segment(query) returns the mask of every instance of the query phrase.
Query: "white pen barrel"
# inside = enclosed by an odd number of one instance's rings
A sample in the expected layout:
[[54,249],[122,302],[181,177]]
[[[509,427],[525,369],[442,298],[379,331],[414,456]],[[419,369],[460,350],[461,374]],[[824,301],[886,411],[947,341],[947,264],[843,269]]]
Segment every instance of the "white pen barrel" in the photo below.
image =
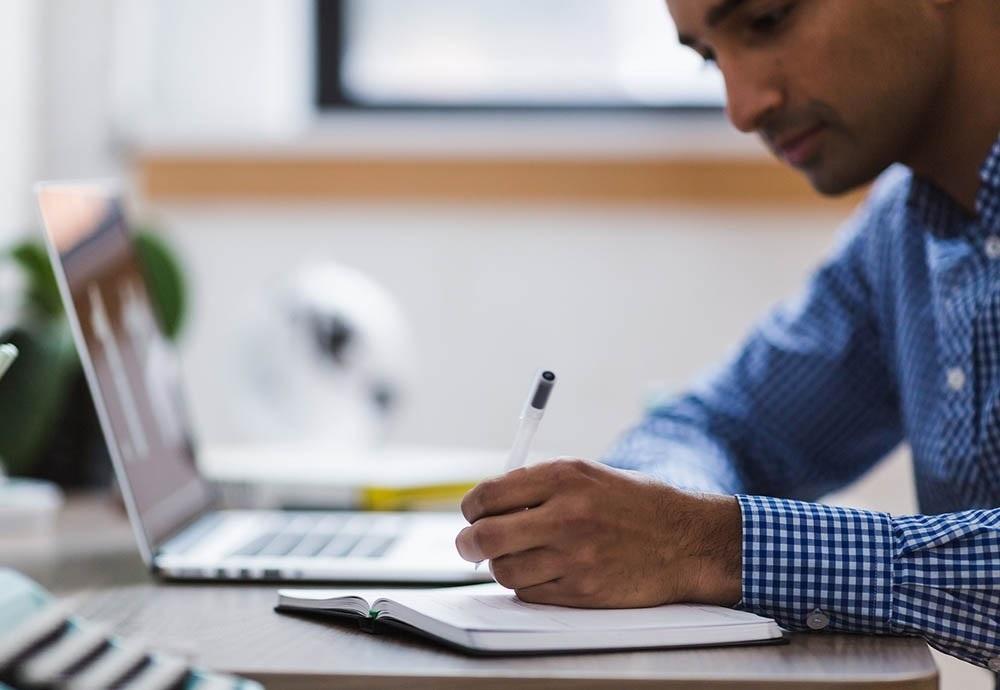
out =
[[528,408],[521,419],[506,465],[505,470],[510,470],[524,464],[533,438],[537,430],[542,416],[541,411]]

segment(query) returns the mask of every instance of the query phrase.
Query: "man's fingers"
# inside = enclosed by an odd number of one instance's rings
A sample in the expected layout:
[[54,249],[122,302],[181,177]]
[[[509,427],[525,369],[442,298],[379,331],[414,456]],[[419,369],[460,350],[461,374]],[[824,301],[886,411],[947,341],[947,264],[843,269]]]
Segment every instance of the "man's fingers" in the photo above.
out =
[[464,516],[471,523],[485,516],[502,514],[529,507],[538,506],[586,474],[592,463],[572,458],[558,458],[551,461],[513,469],[503,475],[483,481],[468,492],[463,499],[461,507]]
[[518,598],[527,603],[547,604],[565,606],[581,606],[580,596],[570,590],[562,579],[556,579],[532,586],[516,588],[515,593]]
[[477,562],[527,550],[543,545],[552,538],[553,525],[545,508],[528,509],[502,515],[488,516],[461,530],[456,538],[456,546],[460,554],[465,560]]
[[466,519],[472,523],[485,516],[498,515],[525,508],[539,505],[552,495],[551,487],[545,482],[540,480],[540,473],[535,466],[513,469],[502,475],[482,481],[467,493],[461,502],[461,510]]
[[502,556],[490,560],[490,569],[498,583],[510,589],[526,588],[554,580],[564,574],[565,560],[556,550],[546,547],[541,547]]

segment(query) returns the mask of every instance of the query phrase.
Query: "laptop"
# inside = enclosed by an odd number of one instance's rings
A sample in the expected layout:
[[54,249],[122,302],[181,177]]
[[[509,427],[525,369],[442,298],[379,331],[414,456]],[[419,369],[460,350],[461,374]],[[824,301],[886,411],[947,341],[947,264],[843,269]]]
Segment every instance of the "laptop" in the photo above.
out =
[[146,281],[138,264],[119,192],[114,184],[84,182],[40,183],[36,188],[50,259],[142,558],[156,575],[170,579],[309,581],[363,581],[413,583],[466,583],[492,579],[459,557],[453,539],[466,523],[459,513],[413,513],[332,511],[230,510],[220,508],[217,491],[200,473],[181,394],[177,355],[162,332],[150,302]]

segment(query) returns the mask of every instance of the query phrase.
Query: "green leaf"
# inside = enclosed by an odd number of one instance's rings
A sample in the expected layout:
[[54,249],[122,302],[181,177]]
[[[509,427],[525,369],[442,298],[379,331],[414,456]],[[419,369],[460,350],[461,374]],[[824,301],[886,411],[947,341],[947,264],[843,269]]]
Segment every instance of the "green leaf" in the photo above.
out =
[[27,281],[27,301],[30,307],[38,310],[45,315],[54,317],[64,313],[58,288],[53,270],[45,249],[43,245],[34,241],[25,241],[14,246],[10,251],[10,255],[20,267],[24,270]]
[[165,243],[156,235],[147,231],[141,231],[135,234],[134,247],[145,276],[151,299],[164,332],[170,340],[176,339],[181,330],[186,312],[186,295],[183,276],[177,258]]

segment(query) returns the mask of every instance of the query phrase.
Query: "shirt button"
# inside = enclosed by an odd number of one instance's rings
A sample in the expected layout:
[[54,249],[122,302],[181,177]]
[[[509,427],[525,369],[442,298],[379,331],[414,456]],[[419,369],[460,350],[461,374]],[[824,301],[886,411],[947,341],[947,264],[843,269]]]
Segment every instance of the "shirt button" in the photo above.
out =
[[992,235],[987,237],[984,243],[984,249],[987,257],[991,259],[996,259],[1000,258],[1000,236]]
[[814,609],[806,618],[806,624],[809,629],[814,630],[821,630],[828,626],[829,622],[829,615],[819,609]]
[[947,370],[946,375],[948,387],[954,391],[958,391],[962,389],[966,382],[966,376],[960,367],[954,367]]
[[994,657],[988,661],[987,665],[990,670],[996,672],[1000,672],[1000,657]]

